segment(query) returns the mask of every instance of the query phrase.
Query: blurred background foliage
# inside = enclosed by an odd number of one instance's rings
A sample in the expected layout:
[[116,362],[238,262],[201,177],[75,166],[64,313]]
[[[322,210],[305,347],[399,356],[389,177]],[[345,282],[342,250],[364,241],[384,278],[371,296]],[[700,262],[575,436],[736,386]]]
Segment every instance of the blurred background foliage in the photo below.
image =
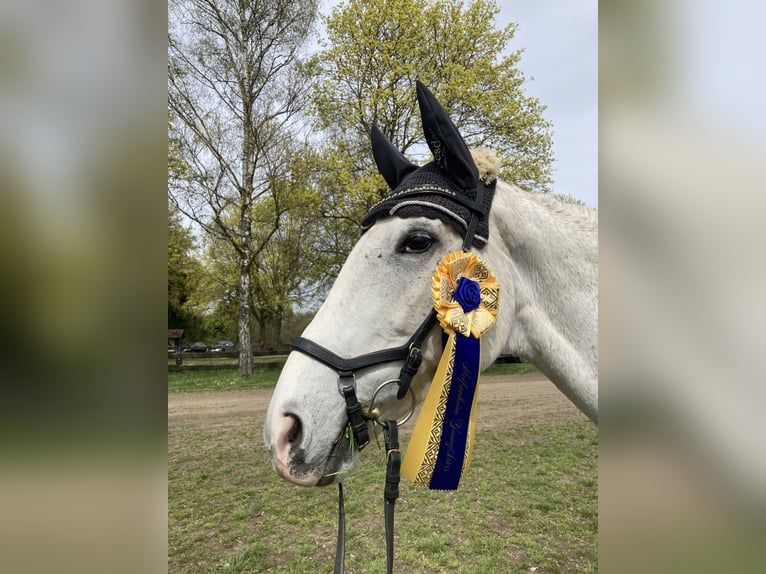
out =
[[[166,327],[160,309],[168,304],[168,237],[172,212],[168,207],[167,11],[158,3],[87,0],[43,4],[11,0],[0,19],[0,324],[0,447],[0,570],[12,572],[116,572],[165,571],[167,563],[166,534],[166,356],[158,354]],[[737,0],[726,2],[600,2],[600,145],[601,297],[602,423],[600,429],[600,551],[603,568],[611,572],[695,572],[763,569],[764,497],[762,337],[766,275],[763,268],[763,109],[759,55],[763,53],[762,6]],[[327,257],[346,252],[355,210],[326,200],[341,185],[363,204],[381,183],[367,182],[357,191],[350,185],[365,168],[352,163],[364,141],[336,139],[326,146],[304,145],[318,128],[308,125],[298,132],[296,150],[314,149],[345,168],[311,170],[318,183],[310,187],[328,221],[336,220],[323,237]],[[203,261],[203,234],[192,232],[195,248],[189,255]],[[450,99],[443,86],[432,85],[438,97]]]

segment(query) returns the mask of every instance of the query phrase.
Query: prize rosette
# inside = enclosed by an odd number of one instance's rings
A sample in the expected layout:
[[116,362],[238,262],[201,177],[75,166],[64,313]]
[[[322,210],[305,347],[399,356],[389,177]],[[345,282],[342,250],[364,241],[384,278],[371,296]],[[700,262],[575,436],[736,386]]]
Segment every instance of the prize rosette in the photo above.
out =
[[472,252],[452,252],[440,261],[433,276],[432,294],[439,323],[449,337],[404,458],[401,471],[416,485],[423,485],[435,490],[455,490],[468,468],[475,429],[474,416],[481,359],[481,336],[495,324],[498,308],[500,286],[484,261]]

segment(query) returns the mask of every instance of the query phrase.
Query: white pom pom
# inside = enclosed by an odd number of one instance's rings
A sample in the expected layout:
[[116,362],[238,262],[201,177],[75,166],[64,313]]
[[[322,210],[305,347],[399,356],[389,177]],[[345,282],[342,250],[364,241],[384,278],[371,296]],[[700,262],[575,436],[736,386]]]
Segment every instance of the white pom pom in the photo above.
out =
[[480,179],[486,184],[490,183],[497,178],[498,169],[500,165],[500,161],[495,152],[487,148],[477,148],[470,151],[475,164],[479,172]]

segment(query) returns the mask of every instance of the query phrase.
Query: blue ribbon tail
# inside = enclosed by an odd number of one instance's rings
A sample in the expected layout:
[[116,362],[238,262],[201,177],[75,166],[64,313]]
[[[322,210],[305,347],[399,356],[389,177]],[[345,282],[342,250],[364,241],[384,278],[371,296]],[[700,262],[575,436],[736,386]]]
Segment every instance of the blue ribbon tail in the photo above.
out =
[[457,489],[464,465],[471,412],[479,374],[480,352],[480,339],[472,336],[466,337],[456,333],[455,346],[455,357],[443,424],[439,449],[429,488],[435,490],[452,490]]

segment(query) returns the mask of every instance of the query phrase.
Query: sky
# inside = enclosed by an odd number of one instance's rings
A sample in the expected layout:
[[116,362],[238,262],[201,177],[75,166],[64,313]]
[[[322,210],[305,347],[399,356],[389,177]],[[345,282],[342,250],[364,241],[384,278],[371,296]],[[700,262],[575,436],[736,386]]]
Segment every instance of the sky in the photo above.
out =
[[[554,182],[552,192],[572,196],[583,201],[590,207],[598,207],[597,163],[598,159],[598,38],[598,8],[596,0],[495,0],[500,10],[496,23],[498,28],[515,21],[518,25],[515,36],[509,45],[510,50],[524,49],[519,66],[528,79],[525,89],[527,95],[536,97],[548,108],[542,115],[553,123]],[[339,2],[335,0],[323,0],[321,8],[324,14]]]
[[598,207],[598,8],[596,0],[497,0],[501,11],[498,17],[498,27],[514,21],[519,25],[509,46],[511,50],[524,49],[519,66],[529,80],[525,88],[527,95],[536,97],[548,108],[543,115],[553,123],[554,180],[553,191],[580,199],[591,207]]

